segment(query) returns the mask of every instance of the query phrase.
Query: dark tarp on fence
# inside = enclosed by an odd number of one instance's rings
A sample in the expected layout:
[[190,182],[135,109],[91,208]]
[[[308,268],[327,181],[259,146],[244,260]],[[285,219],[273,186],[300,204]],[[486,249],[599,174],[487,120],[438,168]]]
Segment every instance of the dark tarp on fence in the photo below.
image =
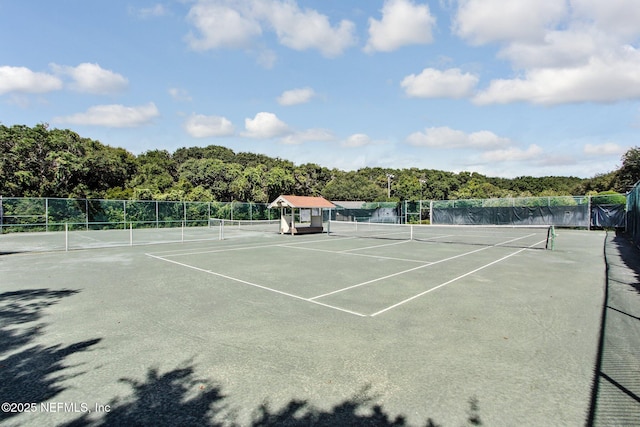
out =
[[637,182],[627,195],[627,215],[626,232],[630,235],[636,246],[640,246],[640,182]]
[[608,204],[604,205],[592,205],[591,210],[591,227],[614,228],[624,228],[625,226],[626,212],[625,205],[615,204]]
[[459,224],[469,225],[476,224],[521,225],[548,225],[574,227],[589,227],[589,209],[588,204],[572,206],[547,206],[525,207],[469,207],[434,209],[432,213],[432,223],[437,224]]

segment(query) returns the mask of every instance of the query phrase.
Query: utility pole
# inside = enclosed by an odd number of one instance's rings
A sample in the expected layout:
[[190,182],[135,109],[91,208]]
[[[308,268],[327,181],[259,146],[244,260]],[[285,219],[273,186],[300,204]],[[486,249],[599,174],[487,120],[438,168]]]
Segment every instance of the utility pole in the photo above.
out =
[[387,174],[388,186],[388,200],[390,197],[390,191],[391,183],[391,179],[395,178],[396,177],[392,174]]

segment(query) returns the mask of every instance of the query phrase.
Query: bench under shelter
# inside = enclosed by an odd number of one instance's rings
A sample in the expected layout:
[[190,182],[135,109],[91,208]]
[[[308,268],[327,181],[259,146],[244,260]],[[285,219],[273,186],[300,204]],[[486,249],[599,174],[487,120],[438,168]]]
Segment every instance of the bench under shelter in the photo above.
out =
[[[336,205],[321,197],[285,195],[281,195],[269,204],[269,208],[280,208],[280,234],[292,234],[323,233],[323,209],[335,209]],[[298,212],[298,222],[296,222],[296,209]]]

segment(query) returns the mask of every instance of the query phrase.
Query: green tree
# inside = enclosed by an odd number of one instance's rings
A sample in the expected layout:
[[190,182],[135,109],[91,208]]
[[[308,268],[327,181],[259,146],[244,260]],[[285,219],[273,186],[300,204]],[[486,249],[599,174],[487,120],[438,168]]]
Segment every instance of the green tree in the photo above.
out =
[[247,185],[247,191],[244,195],[245,197],[241,200],[252,201],[258,203],[265,203],[269,202],[269,196],[266,181],[267,170],[265,165],[259,164],[255,166],[244,167],[243,175]]
[[313,163],[307,163],[295,168],[294,172],[295,184],[294,193],[300,195],[317,196],[321,194],[322,188],[331,180],[331,174],[330,170]]
[[506,191],[497,187],[489,182],[485,182],[482,178],[473,178],[471,179],[457,191],[453,194],[456,199],[482,199],[504,197],[508,194]]
[[364,175],[357,172],[338,172],[334,171],[334,178],[323,188],[322,195],[326,198],[331,200],[352,201],[373,201],[386,200],[386,188],[384,189],[373,182]]
[[177,164],[180,165],[191,159],[217,159],[227,163],[235,162],[235,154],[231,149],[224,147],[215,145],[211,145],[206,147],[188,147],[190,148],[183,147],[178,149],[174,152],[173,157]]
[[630,190],[636,182],[640,180],[640,147],[633,147],[626,152],[622,157],[622,165],[617,171],[615,179],[615,190],[622,192],[626,192]]
[[188,181],[195,186],[201,186],[206,189],[210,190],[215,200],[220,201],[233,201],[236,196],[235,190],[238,190],[232,185],[242,173],[242,169],[240,165],[233,163],[228,164],[218,159],[203,158],[201,159],[190,159],[181,165],[179,171],[180,178]]
[[0,126],[0,191],[3,195],[24,196],[75,197],[102,197],[110,187],[124,187],[127,179],[135,169],[134,156],[123,149],[108,147],[96,141],[81,137],[76,133],[69,130],[49,129],[47,124],[39,124],[32,128],[17,125],[12,127]]
[[176,167],[176,163],[169,152],[165,150],[151,150],[142,154],[137,157],[137,172],[132,178],[129,184],[130,187],[136,189],[140,192],[147,189],[151,194],[164,193],[176,183],[176,178],[177,174]]
[[295,180],[291,171],[278,167],[273,167],[266,175],[266,179],[268,200],[271,201],[275,200],[280,194],[291,194],[294,188]]

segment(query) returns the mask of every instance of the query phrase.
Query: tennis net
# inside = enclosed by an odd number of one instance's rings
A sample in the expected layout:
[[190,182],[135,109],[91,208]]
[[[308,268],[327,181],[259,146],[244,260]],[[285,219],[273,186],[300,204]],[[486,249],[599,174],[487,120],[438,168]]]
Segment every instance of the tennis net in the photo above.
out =
[[526,225],[509,226],[501,225],[438,225],[400,224],[336,221],[331,220],[328,225],[328,235],[335,236],[399,240],[412,240],[426,242],[463,244],[489,246],[495,246],[544,249],[553,249],[555,233],[553,226],[543,225],[530,226]]
[[277,233],[279,230],[280,219],[264,220],[231,220],[225,219],[209,218],[209,228],[217,228],[219,231],[219,237],[221,240],[225,238],[225,234],[240,232],[269,233]]

